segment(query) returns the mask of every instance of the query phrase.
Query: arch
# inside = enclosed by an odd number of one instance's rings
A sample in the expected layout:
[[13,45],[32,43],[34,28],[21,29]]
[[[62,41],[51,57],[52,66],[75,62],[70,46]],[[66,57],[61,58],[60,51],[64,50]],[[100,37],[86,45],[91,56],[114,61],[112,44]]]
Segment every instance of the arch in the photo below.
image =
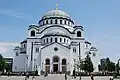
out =
[[77,37],[81,37],[81,32],[79,30],[77,33]]
[[62,59],[62,65],[66,65],[66,59]]
[[33,29],[31,32],[31,36],[35,36],[35,31]]
[[53,62],[59,62],[59,57],[58,56],[54,56],[53,58]]
[[46,66],[47,65],[50,65],[50,59],[47,58],[45,61]]

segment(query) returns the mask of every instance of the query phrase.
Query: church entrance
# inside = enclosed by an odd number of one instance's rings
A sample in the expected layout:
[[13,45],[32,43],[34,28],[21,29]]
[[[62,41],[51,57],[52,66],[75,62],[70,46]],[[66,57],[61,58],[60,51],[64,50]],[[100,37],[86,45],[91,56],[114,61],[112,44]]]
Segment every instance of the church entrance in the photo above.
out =
[[58,72],[58,64],[53,64],[53,68],[55,74],[56,73]]
[[54,56],[53,59],[53,71],[54,73],[58,73],[59,71],[59,57],[58,56]]

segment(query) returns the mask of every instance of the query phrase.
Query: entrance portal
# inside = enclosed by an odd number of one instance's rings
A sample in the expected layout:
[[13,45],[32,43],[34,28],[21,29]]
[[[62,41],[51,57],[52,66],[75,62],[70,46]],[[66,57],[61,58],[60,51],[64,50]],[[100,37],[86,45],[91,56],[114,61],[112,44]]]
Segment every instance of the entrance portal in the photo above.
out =
[[58,56],[54,56],[53,59],[53,72],[55,73],[59,72],[59,57]]
[[58,64],[54,64],[53,66],[53,70],[56,74],[58,71]]

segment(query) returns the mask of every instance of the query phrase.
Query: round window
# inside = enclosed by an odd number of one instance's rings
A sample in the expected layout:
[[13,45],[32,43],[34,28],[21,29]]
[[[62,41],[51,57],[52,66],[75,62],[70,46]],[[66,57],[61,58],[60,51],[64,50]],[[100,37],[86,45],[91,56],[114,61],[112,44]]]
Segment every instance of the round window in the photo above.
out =
[[55,46],[54,51],[58,51],[58,48],[56,47]]

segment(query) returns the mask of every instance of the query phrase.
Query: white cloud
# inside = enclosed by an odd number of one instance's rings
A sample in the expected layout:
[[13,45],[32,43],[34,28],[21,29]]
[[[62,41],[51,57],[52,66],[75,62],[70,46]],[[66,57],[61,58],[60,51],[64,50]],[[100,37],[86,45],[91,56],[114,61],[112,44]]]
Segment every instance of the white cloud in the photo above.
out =
[[7,42],[0,42],[0,46],[19,46],[20,44],[19,43]]
[[6,9],[0,9],[0,14],[11,16],[19,19],[28,20],[29,17],[30,19],[30,15],[22,13],[17,11]]

